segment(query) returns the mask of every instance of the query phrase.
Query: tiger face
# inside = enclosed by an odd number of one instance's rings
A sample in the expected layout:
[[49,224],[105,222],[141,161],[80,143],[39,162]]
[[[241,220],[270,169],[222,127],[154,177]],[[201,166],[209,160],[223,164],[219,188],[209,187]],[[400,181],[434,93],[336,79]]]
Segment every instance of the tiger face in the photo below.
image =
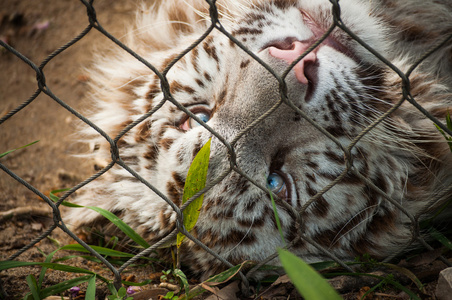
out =
[[[152,244],[176,229],[177,214],[172,206],[180,207],[185,179],[193,158],[208,140],[212,139],[207,185],[199,220],[191,233],[197,239],[233,265],[247,260],[262,261],[282,245],[269,192],[276,198],[277,210],[285,240],[294,242],[291,250],[309,262],[329,259],[328,252],[346,260],[365,253],[381,259],[409,245],[413,238],[411,218],[426,215],[450,197],[446,192],[452,184],[452,156],[444,139],[429,119],[411,104],[403,100],[405,82],[392,67],[405,71],[410,67],[410,58],[419,54],[405,50],[404,36],[390,32],[398,23],[395,10],[390,13],[380,9],[380,1],[340,1],[340,14],[329,1],[218,1],[214,9],[202,0],[157,2],[141,12],[127,45],[153,66],[144,64],[121,49],[109,56],[97,58],[97,65],[92,74],[96,109],[91,119],[110,136],[117,136],[125,127],[129,130],[117,142],[120,158],[133,172],[117,165],[88,185],[76,200],[79,204],[98,206],[114,212]],[[433,116],[443,120],[452,100],[447,87],[451,70],[443,65],[435,67],[433,58],[410,74],[409,94]],[[211,275],[225,267],[218,259],[208,254],[195,242],[187,240],[181,250],[182,259],[195,271]],[[76,211],[66,217],[75,226],[102,224],[97,214],[90,210]],[[111,161],[110,147],[103,138],[87,129],[86,138],[100,147],[94,156],[107,163]],[[438,51],[437,56],[451,54],[449,45]],[[392,64],[387,65],[374,53],[379,53]],[[441,26],[452,29],[451,21]],[[210,17],[216,15],[219,22],[212,22]]]

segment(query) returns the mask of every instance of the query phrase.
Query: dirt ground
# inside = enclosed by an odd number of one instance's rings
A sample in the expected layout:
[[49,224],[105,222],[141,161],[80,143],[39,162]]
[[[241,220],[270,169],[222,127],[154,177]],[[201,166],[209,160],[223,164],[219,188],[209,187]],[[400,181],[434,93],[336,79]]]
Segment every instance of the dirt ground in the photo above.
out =
[[[33,102],[0,125],[0,154],[38,140],[39,142],[27,148],[13,152],[0,160],[9,169],[43,193],[47,194],[52,190],[71,187],[87,178],[94,173],[93,165],[73,155],[84,153],[88,148],[74,142],[76,117],[42,92]],[[55,1],[45,0],[40,1],[26,0],[0,0],[0,39],[12,46],[35,64],[39,65],[51,53],[77,36],[89,23],[85,7],[80,1],[68,0]],[[50,209],[40,198],[4,172],[0,170],[0,213],[19,207],[35,208],[40,211],[27,210],[24,214],[8,220],[0,219],[0,259],[4,260],[44,232],[52,223]],[[89,103],[86,97],[86,76],[82,68],[89,66],[93,47],[97,45],[111,46],[107,39],[97,31],[93,30],[81,40],[50,61],[44,68],[47,87],[59,98],[78,111],[83,111]],[[36,73],[31,67],[0,46],[0,118],[31,97],[37,88]],[[133,16],[137,1],[130,0],[119,1],[95,0],[95,6],[99,22],[107,31],[120,38],[123,34],[125,25]],[[3,282],[3,287],[11,299],[22,297],[29,291],[25,279],[29,273],[39,275],[40,268],[18,268],[0,272],[0,278]],[[43,261],[43,257],[38,250],[49,253],[57,248],[49,239],[45,239],[17,259],[25,261]],[[68,274],[60,272],[50,272],[46,284],[50,285],[63,281]],[[57,228],[50,236],[63,245],[69,243],[71,239]],[[43,214],[42,210],[47,210],[49,214]]]
[[[92,164],[74,156],[88,150],[85,145],[77,144],[74,140],[76,117],[42,92],[33,102],[0,125],[0,153],[37,141],[34,145],[14,152],[0,159],[2,164],[43,193],[47,194],[52,190],[71,187],[95,173]],[[72,0],[51,1],[47,0],[0,0],[0,39],[12,46],[38,66],[51,53],[75,37],[89,24],[85,6],[80,1]],[[52,223],[51,210],[39,197],[0,169],[0,213],[16,208],[23,207],[29,208],[10,219],[0,219],[0,259],[4,260],[47,230]],[[58,97],[78,111],[83,111],[88,105],[86,76],[82,68],[90,65],[91,51],[96,44],[115,48],[114,44],[94,29],[87,36],[53,59],[44,67],[47,87]],[[14,55],[0,47],[0,118],[28,99],[37,90],[36,73],[32,68]],[[129,0],[116,1],[104,0],[95,0],[95,6],[99,22],[108,31],[117,37],[123,36],[125,24],[133,18],[137,1]],[[29,290],[25,278],[29,273],[39,277],[40,267],[25,267],[0,272],[0,279],[3,283],[3,289],[8,295],[6,299],[15,299],[23,297]],[[57,248],[56,243],[63,245],[70,243],[71,239],[58,228],[47,238],[20,256],[17,260],[28,261],[44,261],[44,257],[40,252],[49,253]],[[54,271],[46,274],[45,286],[54,285],[77,275]],[[442,268],[437,266],[428,280],[428,294],[432,294],[436,285],[437,271]],[[102,268],[79,258],[73,264],[88,268]],[[145,269],[136,273],[137,279],[148,279],[150,275]],[[349,299],[355,299],[359,292],[359,286],[356,291],[343,295]],[[286,284],[282,293],[290,295],[294,288]],[[275,297],[261,299],[279,299],[276,292]],[[104,275],[109,271],[100,269]],[[398,298],[396,294],[387,299]]]

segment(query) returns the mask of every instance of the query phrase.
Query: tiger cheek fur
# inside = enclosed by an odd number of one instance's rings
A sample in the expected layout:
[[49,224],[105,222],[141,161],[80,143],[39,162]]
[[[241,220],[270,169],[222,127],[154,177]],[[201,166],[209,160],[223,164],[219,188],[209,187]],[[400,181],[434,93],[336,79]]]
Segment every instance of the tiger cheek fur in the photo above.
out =
[[[216,30],[172,66],[167,75],[172,97],[188,110],[202,119],[225,140],[234,143],[235,167],[262,186],[269,185],[281,199],[298,211],[313,197],[343,173],[349,161],[353,161],[353,172],[349,172],[335,185],[316,199],[301,215],[303,235],[312,239],[338,257],[348,259],[366,253],[381,259],[406,246],[412,237],[409,218],[377,191],[375,187],[402,205],[411,214],[424,218],[442,203],[448,200],[452,181],[452,157],[443,138],[428,119],[409,103],[403,103],[400,108],[360,139],[347,155],[344,150],[368,126],[399,101],[402,96],[400,77],[337,27],[327,39],[299,62],[285,77],[285,94],[292,105],[337,139],[337,144],[286,103],[282,103],[266,118],[258,119],[281,99],[280,83],[273,74],[220,32]],[[159,80],[151,70],[128,54],[119,50],[107,57],[98,57],[98,67],[92,71],[96,110],[91,119],[113,137],[147,111],[156,110],[151,116],[130,130],[118,143],[121,159],[176,205],[180,207],[186,173],[195,155],[213,135],[169,101],[164,102]],[[248,260],[263,260],[282,245],[270,199],[267,193],[233,170],[206,193],[198,222],[192,233],[200,241],[233,264]],[[279,75],[283,74],[291,62],[321,36],[333,23],[329,1],[243,1],[217,1],[221,24],[250,51]],[[121,167],[116,166],[86,187],[76,200],[78,204],[98,206],[114,212],[150,242],[155,243],[175,228],[176,214],[162,198]],[[138,35],[130,34],[128,43],[132,49],[161,70],[205,31],[210,24],[207,4],[202,0],[178,1],[157,2],[137,19]],[[412,49],[407,46],[411,41],[406,31],[396,34],[389,32],[403,23],[396,11],[411,9],[394,1],[372,1],[344,0],[340,2],[342,22],[366,43],[405,72],[410,66],[410,58],[420,56],[428,47]],[[411,95],[432,115],[443,120],[448,109],[452,109],[451,45],[443,47],[411,74]],[[226,266],[188,239],[181,250],[182,260],[195,271],[207,276],[219,271]],[[213,137],[208,180],[213,180],[230,168],[230,154],[219,138]],[[92,210],[70,211],[64,220],[76,227],[105,225]],[[299,225],[293,212],[278,204],[278,213],[286,240],[295,239]],[[325,259],[325,255],[302,239],[291,250],[309,262]],[[98,136],[86,129],[86,139],[101,146],[94,155],[99,161],[110,162],[109,146]],[[452,20],[420,33],[419,44],[434,43],[427,38],[452,30]],[[446,4],[430,5],[411,0],[413,13],[428,10],[441,15],[446,14]],[[152,28],[166,24],[158,33]]]

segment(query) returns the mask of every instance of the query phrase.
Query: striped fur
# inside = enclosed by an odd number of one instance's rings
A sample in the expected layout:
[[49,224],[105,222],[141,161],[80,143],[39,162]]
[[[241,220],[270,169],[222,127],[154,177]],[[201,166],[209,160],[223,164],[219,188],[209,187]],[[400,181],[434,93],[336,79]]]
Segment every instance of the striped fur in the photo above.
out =
[[[338,140],[341,147],[326,136],[285,103],[244,133],[245,129],[277,102],[281,96],[277,79],[225,35],[216,29],[171,67],[166,75],[171,98],[165,98],[159,79],[150,69],[122,50],[113,50],[110,55],[96,58],[96,68],[92,70],[94,107],[90,118],[112,137],[146,113],[158,108],[152,115],[126,133],[118,142],[119,152],[123,161],[175,204],[180,207],[186,174],[193,158],[205,142],[213,136],[208,181],[214,180],[231,166],[231,157],[237,157],[232,165],[264,187],[270,174],[277,174],[286,186],[276,194],[297,210],[342,174],[348,163],[368,181],[363,180],[351,171],[301,213],[302,224],[297,223],[295,214],[279,202],[278,211],[286,240],[293,240],[300,230],[340,258],[347,259],[367,253],[377,258],[384,258],[407,246],[411,239],[411,224],[407,216],[372,187],[375,186],[416,217],[426,218],[440,205],[450,199],[452,180],[452,156],[446,143],[431,121],[406,101],[386,119],[361,138],[350,150],[351,160],[347,161],[344,150],[368,126],[402,99],[402,80],[396,73],[337,27],[324,43],[315,49],[316,63],[305,68],[310,84],[300,85],[292,69],[285,79],[287,96],[291,103]],[[248,260],[263,260],[282,245],[268,193],[233,171],[206,193],[199,221],[192,233],[200,241],[233,264]],[[383,0],[377,1],[341,0],[341,21],[368,45],[404,72],[432,45],[445,38],[452,30],[451,4],[418,0],[402,1]],[[269,45],[281,46],[294,40],[313,42],[332,25],[331,3],[325,0],[239,0],[217,2],[220,24],[236,39],[277,73],[282,74],[289,64],[269,54]],[[202,0],[155,1],[138,12],[136,25],[128,33],[126,44],[161,71],[210,27],[210,14],[207,2]],[[164,200],[121,167],[116,166],[85,187],[76,200],[79,204],[99,206],[115,213],[153,244],[175,228],[176,214]],[[424,61],[410,76],[410,93],[430,114],[443,121],[448,109],[452,109],[452,47],[450,42]],[[183,261],[195,271],[208,276],[225,267],[192,241],[187,241],[181,253]],[[75,227],[96,226],[106,231],[113,230],[92,210],[73,210],[64,219]],[[194,114],[208,114],[207,124],[228,142],[234,141],[235,154],[230,154],[219,139],[202,126],[187,128],[189,116],[172,103],[172,98]],[[111,161],[110,147],[103,138],[88,128],[83,137],[98,148],[93,155],[101,167]],[[302,239],[292,250],[309,262],[325,259],[326,255]]]

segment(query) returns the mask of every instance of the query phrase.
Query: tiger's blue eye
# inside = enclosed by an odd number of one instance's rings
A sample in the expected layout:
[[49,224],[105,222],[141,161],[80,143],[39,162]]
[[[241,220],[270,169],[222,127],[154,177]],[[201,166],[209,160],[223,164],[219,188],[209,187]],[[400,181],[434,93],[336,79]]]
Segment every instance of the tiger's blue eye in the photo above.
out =
[[276,173],[271,173],[267,178],[267,186],[273,193],[277,194],[281,192],[285,186],[285,182],[283,177],[280,175]]
[[[205,123],[209,121],[210,117],[210,114],[206,112],[199,112],[195,114],[195,115]],[[194,128],[201,125],[197,122],[197,121],[191,118],[189,118],[188,122],[189,128]]]
[[[185,131],[187,131],[196,127],[200,126],[200,125],[197,121],[190,117],[188,117],[179,127]],[[205,110],[199,111],[201,110],[197,110],[197,112],[193,112],[195,116],[205,123],[209,121],[211,117],[211,115],[209,111]]]

